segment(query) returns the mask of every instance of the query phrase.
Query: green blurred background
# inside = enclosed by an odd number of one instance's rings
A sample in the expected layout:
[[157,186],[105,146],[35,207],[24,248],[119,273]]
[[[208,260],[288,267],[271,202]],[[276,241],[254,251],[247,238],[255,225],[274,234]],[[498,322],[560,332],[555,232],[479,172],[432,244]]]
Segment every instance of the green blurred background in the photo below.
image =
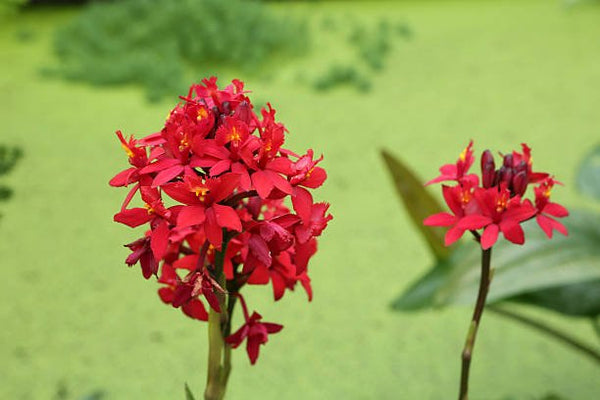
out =
[[[251,367],[243,350],[234,351],[234,367],[227,392],[230,399],[453,399],[458,388],[459,358],[471,310],[460,308],[414,314],[393,313],[389,302],[430,266],[432,258],[398,202],[378,152],[383,146],[401,157],[425,179],[435,176],[440,164],[453,161],[471,137],[478,151],[488,148],[509,151],[525,141],[533,148],[537,168],[553,172],[566,186],[555,191],[556,201],[573,206],[585,203],[573,188],[575,168],[590,146],[600,141],[600,5],[596,2],[565,2],[545,0],[510,1],[274,2],[265,4],[271,15],[304,20],[309,45],[301,55],[274,57],[252,68],[208,63],[201,70],[186,69],[185,79],[200,80],[204,75],[217,74],[222,85],[235,76],[244,79],[255,103],[271,102],[289,131],[288,146],[298,152],[310,147],[323,156],[330,179],[314,196],[329,203],[335,217],[319,242],[320,249],[309,267],[316,296],[310,305],[300,290],[273,304],[270,287],[252,287],[247,297],[268,321],[282,322],[286,328],[262,349],[258,365]],[[55,71],[58,61],[53,45],[56,31],[78,18],[84,7],[30,6],[2,18],[0,29],[0,143],[21,146],[25,157],[3,181],[15,191],[11,201],[0,204],[0,267],[3,280],[0,302],[0,399],[182,399],[184,381],[198,394],[203,392],[206,363],[206,325],[189,319],[159,301],[156,283],[143,280],[137,267],[128,270],[123,263],[128,251],[121,246],[140,235],[111,221],[126,192],[109,187],[107,181],[127,163],[113,132],[118,128],[137,137],[159,130],[166,114],[176,103],[176,92],[152,98],[142,84],[102,86],[62,79]],[[600,376],[598,366],[548,339],[494,315],[485,315],[472,368],[472,400],[542,399],[551,394],[566,399],[594,399],[600,397]],[[360,27],[374,30],[383,21],[390,26],[389,40],[374,66],[352,37]],[[540,315],[585,341],[597,340],[588,324],[532,309],[531,315]]]

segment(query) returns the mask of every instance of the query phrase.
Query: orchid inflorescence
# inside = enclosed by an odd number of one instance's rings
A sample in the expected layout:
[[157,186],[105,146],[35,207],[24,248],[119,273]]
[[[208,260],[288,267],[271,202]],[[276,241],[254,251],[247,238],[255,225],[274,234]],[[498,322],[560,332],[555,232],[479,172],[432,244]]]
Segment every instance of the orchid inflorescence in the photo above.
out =
[[[555,230],[567,236],[567,228],[554,218],[567,217],[568,211],[562,206],[549,200],[553,186],[560,183],[547,173],[533,172],[532,165],[531,150],[526,144],[522,144],[522,152],[515,151],[505,155],[501,154],[502,166],[496,168],[493,154],[488,150],[484,151],[481,157],[481,179],[475,174],[469,174],[469,170],[474,161],[472,140],[461,154],[455,164],[446,164],[440,168],[441,175],[426,183],[427,185],[439,182],[452,181],[455,185],[442,185],[443,196],[452,213],[442,212],[425,218],[424,225],[450,227],[445,236],[445,245],[448,246],[460,239],[466,231],[471,231],[479,241],[483,250],[491,248],[496,242],[500,232],[509,241],[516,244],[524,244],[525,238],[521,224],[534,217],[541,228],[550,239]],[[533,201],[524,197],[530,185],[537,185],[533,188],[534,196]],[[477,232],[482,229],[482,233]]]
[[[262,285],[271,283],[275,300],[281,299],[286,290],[292,290],[300,282],[311,301],[313,295],[306,265],[317,249],[317,239],[332,217],[328,212],[329,204],[315,202],[309,190],[321,186],[326,178],[325,170],[317,165],[323,158],[315,159],[312,149],[300,156],[282,147],[287,129],[275,119],[275,110],[268,104],[257,117],[241,81],[235,80],[224,89],[218,89],[216,77],[192,85],[187,96],[169,114],[161,131],[136,140],[132,136],[127,140],[119,130],[117,134],[132,166],[118,174],[110,181],[110,185],[119,187],[133,185],[114,220],[132,227],[148,224],[150,228],[143,237],[127,245],[132,251],[125,261],[131,266],[139,262],[144,279],[155,275],[162,287],[157,291],[163,302],[180,309],[191,318],[207,321],[208,314],[205,302],[216,312],[225,311],[218,295],[234,296],[241,300],[245,322],[239,330],[224,340],[235,348],[246,340],[250,360],[253,365],[258,357],[259,345],[267,342],[267,335],[281,331],[282,325],[262,322],[259,313],[249,314],[240,290],[245,285]],[[137,193],[142,199],[142,207],[128,207]],[[283,202],[291,199],[291,209]]]

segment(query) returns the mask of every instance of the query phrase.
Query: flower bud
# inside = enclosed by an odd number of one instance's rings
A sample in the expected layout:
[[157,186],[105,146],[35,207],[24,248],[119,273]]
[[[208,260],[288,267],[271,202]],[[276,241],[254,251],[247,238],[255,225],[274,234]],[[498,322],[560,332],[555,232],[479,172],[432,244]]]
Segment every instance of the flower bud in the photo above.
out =
[[492,153],[488,150],[483,152],[481,159],[482,181],[482,185],[486,189],[494,185],[495,171],[495,166],[494,159]]
[[513,167],[513,158],[512,154],[507,154],[509,155],[505,155],[503,161],[503,166],[507,168],[508,169]]
[[231,111],[230,101],[225,101],[221,104],[222,112],[225,115],[230,115]]
[[514,169],[515,174],[519,173],[520,172],[527,172],[528,169],[527,164],[525,161],[520,161]]
[[501,185],[503,182],[506,186],[506,187],[510,189],[512,182],[513,173],[512,168],[508,168],[504,166],[502,166],[499,170],[497,176],[497,185]]
[[526,171],[520,171],[513,177],[512,184],[512,190],[515,196],[516,195],[522,196],[525,192],[528,184],[527,175]]
[[242,101],[237,107],[234,114],[242,121],[247,124],[250,124],[251,118],[251,109],[247,101]]

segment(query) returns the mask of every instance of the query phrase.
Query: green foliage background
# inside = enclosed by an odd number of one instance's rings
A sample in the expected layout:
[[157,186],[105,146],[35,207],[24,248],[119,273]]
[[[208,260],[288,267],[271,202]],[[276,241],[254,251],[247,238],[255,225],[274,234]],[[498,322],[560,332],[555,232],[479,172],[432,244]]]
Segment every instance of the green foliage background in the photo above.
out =
[[[428,250],[399,204],[377,150],[384,146],[396,152],[423,177],[434,177],[440,164],[454,158],[471,137],[480,151],[485,147],[510,150],[524,140],[533,148],[537,168],[554,172],[566,186],[555,191],[557,202],[586,205],[576,194],[574,172],[581,158],[598,139],[600,96],[600,41],[600,10],[595,4],[566,9],[559,1],[504,1],[494,2],[351,2],[270,5],[275,12],[292,12],[308,18],[311,32],[323,39],[309,56],[292,63],[278,63],[267,80],[249,77],[244,71],[218,70],[221,81],[236,76],[246,79],[256,102],[271,101],[290,132],[289,147],[295,149],[313,148],[324,155],[330,178],[317,198],[330,201],[335,219],[320,242],[320,250],[311,267],[316,299],[309,305],[300,291],[273,305],[269,288],[257,288],[248,295],[266,319],[282,322],[286,329],[268,343],[256,367],[251,367],[242,351],[235,351],[229,398],[266,399],[442,399],[456,394],[459,370],[459,356],[471,307],[404,315],[390,311],[388,302],[432,265]],[[30,9],[0,27],[0,111],[1,115],[0,142],[20,145],[27,156],[5,181],[14,191],[13,199],[4,205],[0,233],[1,270],[4,284],[0,299],[0,399],[79,399],[88,394],[103,393],[106,399],[159,399],[184,397],[183,384],[187,381],[194,393],[201,393],[205,379],[206,327],[161,304],[156,294],[157,285],[142,279],[138,270],[124,267],[127,250],[121,246],[138,234],[111,222],[125,193],[108,187],[109,178],[127,163],[113,132],[117,129],[140,135],[158,130],[174,99],[148,105],[139,87],[99,88],[47,77],[39,71],[53,62],[51,34],[77,16],[75,9],[38,12]],[[594,399],[600,391],[597,366],[549,340],[492,314],[484,316],[472,378],[473,399],[539,399],[551,392],[567,399]],[[381,72],[371,77],[371,91],[362,93],[349,86],[319,94],[303,76],[355,57],[353,51],[322,31],[322,20],[333,17],[341,27],[353,20],[375,24],[383,17],[405,21],[414,32],[411,40],[393,47]],[[584,340],[596,339],[589,325],[531,309]],[[17,41],[17,32],[26,28],[34,34],[29,42]]]

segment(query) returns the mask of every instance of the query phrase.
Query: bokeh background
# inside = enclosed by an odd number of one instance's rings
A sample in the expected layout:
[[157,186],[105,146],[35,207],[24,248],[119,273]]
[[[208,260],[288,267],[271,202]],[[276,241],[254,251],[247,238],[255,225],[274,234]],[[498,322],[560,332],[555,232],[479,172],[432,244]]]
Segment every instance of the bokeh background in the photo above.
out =
[[[255,103],[271,102],[289,131],[288,146],[300,152],[309,147],[322,154],[329,179],[315,197],[330,202],[334,219],[319,241],[320,248],[310,267],[315,297],[311,304],[300,290],[273,304],[270,287],[253,287],[248,295],[267,320],[281,322],[286,328],[263,348],[257,366],[251,367],[243,350],[236,351],[227,395],[232,399],[445,399],[454,397],[458,387],[459,359],[471,311],[467,306],[410,314],[391,312],[389,304],[434,261],[397,198],[378,151],[387,147],[426,179],[434,176],[440,164],[452,161],[471,138],[479,151],[488,148],[510,151],[524,141],[533,148],[537,169],[552,171],[566,186],[555,191],[556,200],[571,206],[585,203],[573,188],[576,165],[591,146],[600,141],[600,3],[593,1],[528,0],[482,1],[430,1],[276,2],[252,3],[249,7],[261,7],[260,21],[279,21],[271,31],[249,34],[263,54],[245,53],[237,59],[206,53],[173,62],[178,55],[164,38],[157,54],[143,51],[179,28],[176,19],[162,26],[154,19],[145,31],[156,31],[149,41],[130,41],[142,54],[135,62],[125,57],[131,48],[120,47],[140,25],[142,13],[129,14],[130,24],[116,17],[112,29],[123,38],[103,47],[107,39],[98,34],[96,48],[84,53],[85,27],[94,28],[94,15],[87,4],[32,3],[16,10],[5,1],[0,29],[0,143],[21,147],[24,155],[14,170],[1,181],[15,192],[10,201],[0,204],[0,273],[0,399],[182,399],[184,381],[199,395],[203,390],[206,370],[206,326],[161,303],[155,282],[143,280],[137,267],[128,270],[123,262],[129,250],[121,246],[140,234],[111,221],[126,192],[107,186],[109,178],[126,166],[126,159],[113,132],[118,129],[138,137],[157,131],[187,84],[215,73],[222,85],[235,76],[245,81]],[[594,399],[600,396],[599,366],[549,339],[495,315],[487,314],[480,332],[472,372],[472,399]],[[231,44],[241,40],[234,29],[245,21],[197,14],[195,29],[181,33],[180,39]],[[541,316],[585,341],[597,340],[589,324],[531,308],[530,313]],[[202,29],[219,18],[226,22]],[[111,63],[128,70],[112,71]]]

